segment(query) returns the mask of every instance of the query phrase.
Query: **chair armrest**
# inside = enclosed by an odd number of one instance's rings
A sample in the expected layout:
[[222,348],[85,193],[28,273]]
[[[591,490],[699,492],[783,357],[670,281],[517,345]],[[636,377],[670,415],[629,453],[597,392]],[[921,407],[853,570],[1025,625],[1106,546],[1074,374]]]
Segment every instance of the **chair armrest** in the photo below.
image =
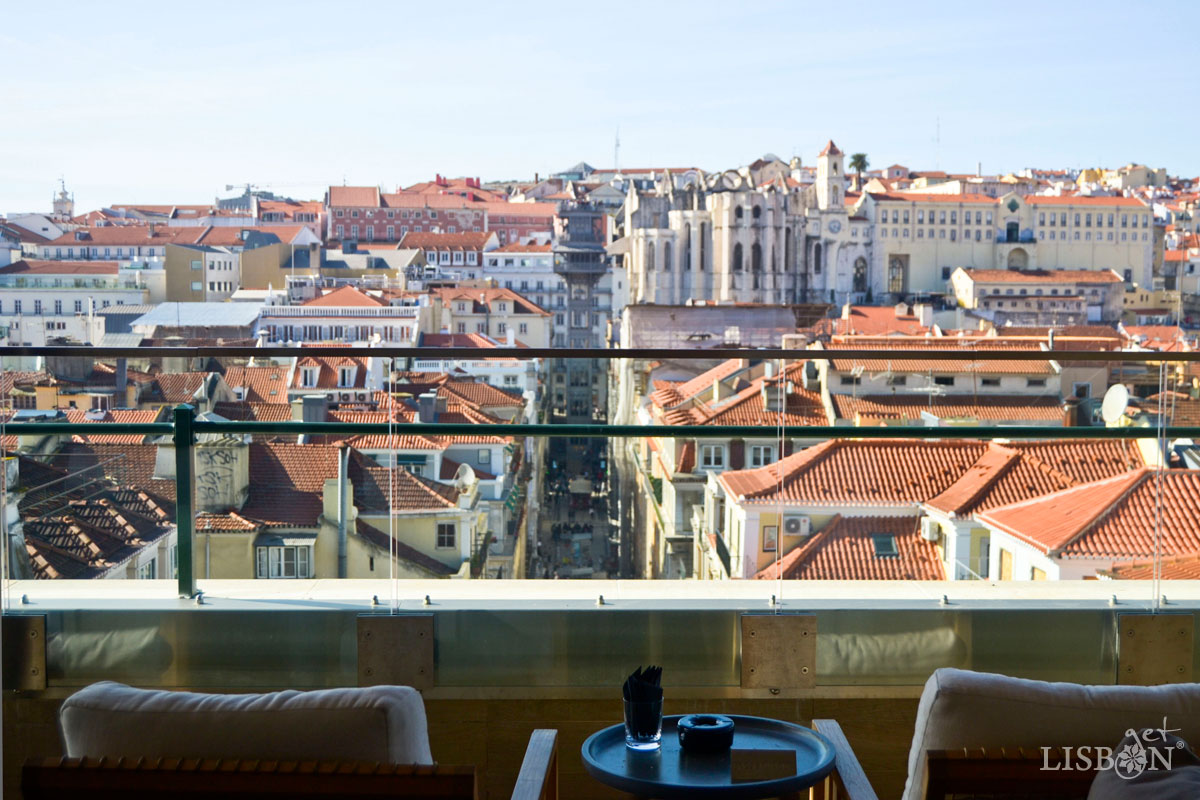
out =
[[830,742],[834,749],[835,757],[833,772],[824,780],[824,798],[844,797],[848,800],[879,800],[837,721],[829,719],[813,719],[813,728]]
[[532,733],[511,798],[515,800],[558,800],[557,743],[558,731],[553,729],[537,729]]

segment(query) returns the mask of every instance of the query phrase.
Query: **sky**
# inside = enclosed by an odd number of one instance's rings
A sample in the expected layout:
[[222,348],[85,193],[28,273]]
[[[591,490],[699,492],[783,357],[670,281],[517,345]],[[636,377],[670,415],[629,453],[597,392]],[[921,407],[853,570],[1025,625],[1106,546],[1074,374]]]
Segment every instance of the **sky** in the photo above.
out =
[[329,184],[382,185],[387,191],[441,174],[496,179],[542,176],[584,160],[597,167],[612,166],[618,129],[621,166],[730,168],[770,153],[811,164],[831,137],[845,152],[865,152],[873,165],[999,174],[1027,167],[1119,166],[1135,160],[1191,177],[1200,174],[1200,151],[1193,145],[1200,107],[1190,67],[1191,41],[1200,26],[1200,3],[1058,2],[802,2],[609,0],[603,3],[442,0],[357,4],[298,2],[143,3],[130,0],[117,6],[93,3],[21,4],[6,8],[0,32],[7,114],[0,128],[0,212],[47,211],[61,176],[81,211],[119,203],[201,203],[238,193],[224,186],[249,183],[301,199],[318,199]]

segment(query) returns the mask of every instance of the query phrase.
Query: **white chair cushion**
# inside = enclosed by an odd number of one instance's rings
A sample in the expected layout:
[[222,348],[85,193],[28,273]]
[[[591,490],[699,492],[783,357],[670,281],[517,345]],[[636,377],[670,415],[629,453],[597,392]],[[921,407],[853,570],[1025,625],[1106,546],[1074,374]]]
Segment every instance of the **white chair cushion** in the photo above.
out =
[[143,690],[110,681],[91,685],[68,698],[59,709],[59,723],[68,757],[174,757],[353,760],[402,764],[432,764],[423,699],[411,687],[391,686],[250,694],[212,694]]
[[990,747],[1076,747],[1082,745],[1112,747],[1132,728],[1161,727],[1165,716],[1170,729],[1179,728],[1179,736],[1189,742],[1200,742],[1200,684],[1178,684],[1148,687],[1132,686],[1090,686],[1068,683],[1052,683],[942,667],[934,672],[926,683],[918,709],[910,755],[904,800],[919,800],[924,786],[926,750]]

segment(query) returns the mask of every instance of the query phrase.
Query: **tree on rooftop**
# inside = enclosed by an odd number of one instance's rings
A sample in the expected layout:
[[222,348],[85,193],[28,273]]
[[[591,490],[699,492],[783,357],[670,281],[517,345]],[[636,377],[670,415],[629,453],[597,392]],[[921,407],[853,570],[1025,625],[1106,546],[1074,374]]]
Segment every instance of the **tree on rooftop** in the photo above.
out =
[[849,162],[849,168],[856,172],[856,191],[861,191],[863,186],[862,179],[863,172],[869,168],[869,162],[867,154],[859,152],[851,155]]

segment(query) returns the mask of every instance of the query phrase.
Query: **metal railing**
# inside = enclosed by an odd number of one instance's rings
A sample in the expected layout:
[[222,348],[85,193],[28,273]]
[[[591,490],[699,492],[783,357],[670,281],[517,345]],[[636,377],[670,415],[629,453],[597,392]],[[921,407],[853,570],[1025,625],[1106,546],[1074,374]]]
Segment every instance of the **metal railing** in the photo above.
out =
[[[1200,426],[1136,427],[1088,427],[967,425],[940,427],[862,427],[842,425],[761,426],[755,425],[667,425],[495,423],[486,426],[489,435],[548,437],[715,439],[995,439],[1200,439]],[[196,590],[192,547],[195,531],[193,450],[201,434],[341,435],[394,435],[396,428],[386,423],[198,420],[192,405],[176,405],[170,422],[129,423],[9,422],[4,431],[11,436],[132,435],[171,437],[175,447],[179,596],[194,597]],[[985,362],[993,361],[1154,362],[1200,362],[1200,352],[1157,352],[983,349],[837,349],[821,350],[720,348],[711,350],[525,348],[504,354],[526,358],[548,358],[713,360],[742,359],[761,360],[906,359]],[[439,359],[479,357],[477,348],[440,348],[328,346],[316,350],[293,347],[49,347],[16,346],[0,349],[0,356],[84,356],[93,358],[294,357],[378,356],[387,358],[427,360],[435,351]],[[468,436],[481,432],[478,424],[413,422],[403,424],[405,435]]]

